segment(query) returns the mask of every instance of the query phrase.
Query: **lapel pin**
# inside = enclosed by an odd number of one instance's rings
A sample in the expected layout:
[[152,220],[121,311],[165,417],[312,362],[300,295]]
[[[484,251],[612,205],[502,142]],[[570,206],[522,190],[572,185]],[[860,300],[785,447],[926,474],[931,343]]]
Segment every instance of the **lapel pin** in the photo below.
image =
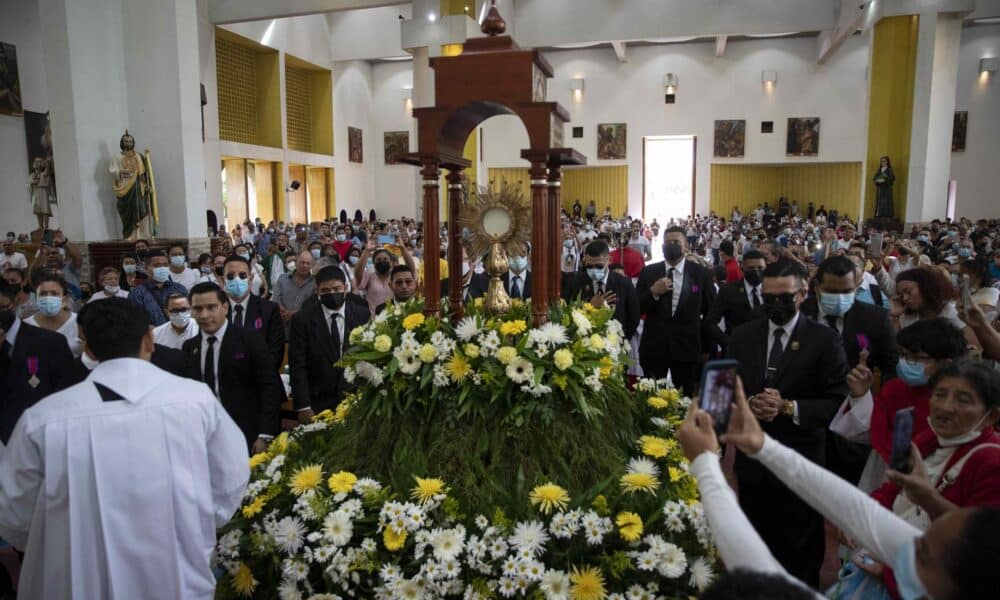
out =
[[800,346],[798,341],[792,341],[790,345],[791,350],[794,351],[798,351]]

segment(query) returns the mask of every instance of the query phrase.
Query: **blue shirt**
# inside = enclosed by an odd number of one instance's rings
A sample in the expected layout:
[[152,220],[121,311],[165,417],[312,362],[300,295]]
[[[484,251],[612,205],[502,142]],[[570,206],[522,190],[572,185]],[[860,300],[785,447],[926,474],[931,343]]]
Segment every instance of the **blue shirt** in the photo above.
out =
[[994,279],[1000,279],[1000,268],[995,263],[991,261],[989,266],[989,270],[990,276]]
[[168,279],[160,288],[153,282],[147,282],[132,289],[129,294],[129,300],[144,308],[150,317],[150,322],[154,327],[167,322],[167,318],[164,312],[165,301],[172,294],[177,294],[187,297],[188,293],[185,287]]

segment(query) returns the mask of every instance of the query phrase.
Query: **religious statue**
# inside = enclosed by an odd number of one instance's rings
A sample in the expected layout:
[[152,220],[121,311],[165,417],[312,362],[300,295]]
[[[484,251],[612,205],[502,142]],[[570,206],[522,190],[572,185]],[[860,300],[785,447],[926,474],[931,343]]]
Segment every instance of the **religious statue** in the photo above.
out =
[[124,239],[155,239],[158,213],[155,183],[148,149],[143,156],[135,152],[135,140],[126,130],[120,141],[121,155],[113,160],[110,169],[113,179],[112,185],[117,199],[117,207],[122,223],[122,235]]
[[873,179],[876,187],[875,218],[893,218],[894,214],[893,197],[892,187],[894,183],[895,178],[889,157],[884,155],[880,159],[880,166]]
[[49,220],[52,215],[52,205],[56,202],[54,190],[52,173],[46,160],[40,157],[35,157],[32,162],[32,168],[27,189],[33,210],[38,222],[39,229],[43,234],[48,228]]

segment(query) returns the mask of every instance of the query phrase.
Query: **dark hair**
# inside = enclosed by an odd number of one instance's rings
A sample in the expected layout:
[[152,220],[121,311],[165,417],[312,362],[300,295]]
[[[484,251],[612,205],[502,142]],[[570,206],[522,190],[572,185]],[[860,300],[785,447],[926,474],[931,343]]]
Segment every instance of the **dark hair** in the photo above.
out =
[[920,320],[898,332],[896,338],[897,345],[913,353],[923,352],[935,359],[955,359],[965,355],[967,346],[963,331],[959,329],[949,321],[939,318],[924,320]]
[[317,287],[321,284],[333,280],[340,281],[346,284],[346,276],[342,269],[338,266],[328,265],[318,270],[314,278]]
[[954,598],[992,598],[1000,597],[1000,582],[995,575],[997,557],[1000,553],[1000,509],[981,507],[971,509],[963,531],[958,536],[955,543],[943,555],[944,566],[955,588]]
[[98,276],[99,280],[107,275],[112,274],[118,275],[121,273],[121,269],[111,266],[106,267],[102,268]]
[[224,263],[226,265],[232,262],[243,264],[247,266],[248,270],[250,270],[250,261],[237,254],[232,254],[227,257]]
[[206,262],[206,261],[210,262],[214,259],[210,253],[203,253],[199,255],[198,260],[198,264],[200,264]]
[[766,263],[767,257],[764,253],[757,250],[748,250],[743,256],[743,260],[744,264],[747,260],[764,260]]
[[815,594],[802,585],[797,584],[786,577],[772,573],[766,573],[742,569],[737,569],[723,574],[699,595],[700,600],[811,600],[815,598]]
[[182,298],[184,299],[188,299],[187,295],[175,292],[168,294],[163,303],[163,309],[166,310],[169,305],[171,300]]
[[167,248],[168,253],[174,249],[177,248],[181,249],[186,256],[187,250],[185,246],[179,242],[175,242],[170,244]]
[[380,248],[375,250],[372,254],[373,259],[381,253],[383,253],[389,257],[390,262],[392,262],[394,257],[389,251],[384,248]]
[[594,240],[587,245],[584,251],[585,255],[591,257],[600,257],[608,255],[610,251],[607,243],[600,240]]
[[396,274],[406,272],[411,273],[409,274],[414,275],[413,271],[408,265],[402,264],[404,265],[397,265],[392,268],[390,275],[390,282],[394,278]]
[[153,258],[158,257],[162,257],[166,258],[168,256],[161,250],[151,250],[146,253],[145,257],[145,261],[148,262]]
[[149,241],[145,239],[138,239],[134,241],[133,247],[138,244],[140,243],[144,243],[147,247],[147,249],[150,245]]
[[924,302],[929,309],[935,312],[940,312],[948,302],[957,299],[957,293],[950,279],[934,267],[922,266],[904,271],[896,277],[897,289],[900,282],[909,281],[916,284]]
[[933,388],[944,378],[963,378],[976,390],[988,409],[1000,406],[1000,374],[985,363],[978,360],[969,358],[955,361],[936,372],[930,383]]
[[215,293],[218,299],[221,304],[226,304],[228,300],[226,293],[219,286],[212,282],[202,282],[195,285],[190,291],[188,296],[189,300],[193,302],[193,296],[195,295],[209,293]]
[[834,255],[829,257],[821,263],[817,270],[815,278],[816,283],[821,283],[824,275],[829,274],[836,277],[843,277],[849,274],[854,274],[856,269],[855,263],[850,259],[844,256]]
[[149,331],[150,323],[148,314],[142,307],[124,298],[111,297],[86,304],[78,313],[78,323],[82,330],[86,342],[86,346],[97,360],[104,361],[119,358],[133,358],[138,356],[141,348],[142,341]]
[[679,233],[686,237],[686,231],[683,227],[677,226],[672,226],[667,228],[664,232],[664,239],[667,233]]
[[791,260],[783,259],[766,266],[762,275],[762,279],[771,278],[778,278],[791,276],[794,277],[801,283],[806,279],[806,272],[800,263]]
[[721,284],[726,282],[728,275],[725,266],[721,265],[715,265],[713,268],[713,275],[716,282]]
[[16,285],[7,284],[6,282],[0,280],[0,295],[9,299],[13,302],[16,302],[16,298],[20,291],[20,287]]
[[882,159],[885,159],[887,168],[891,169],[892,168],[891,161],[888,155],[885,155],[880,157],[879,161],[881,162]]
[[979,257],[960,262],[960,270],[967,272],[970,276],[975,276],[979,282],[979,287],[989,287],[992,283],[993,278],[990,274],[990,262],[984,258]]
[[18,274],[22,282],[26,279],[26,271],[23,269],[15,267],[9,267],[4,271],[5,275],[7,273],[14,272]]
[[719,252],[727,255],[728,256],[734,256],[734,246],[731,240],[723,240],[719,246]]
[[53,282],[59,285],[65,296],[68,290],[66,281],[62,275],[45,270],[37,270],[32,277],[32,287],[37,290],[42,283],[49,282]]

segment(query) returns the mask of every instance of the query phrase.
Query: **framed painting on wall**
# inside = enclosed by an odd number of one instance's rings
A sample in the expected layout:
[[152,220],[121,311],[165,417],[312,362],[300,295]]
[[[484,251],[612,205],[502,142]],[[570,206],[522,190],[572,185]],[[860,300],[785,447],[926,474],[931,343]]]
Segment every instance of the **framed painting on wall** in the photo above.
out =
[[363,134],[362,129],[348,126],[348,142],[349,146],[348,151],[348,156],[349,162],[363,163]]
[[728,158],[740,158],[744,157],[745,149],[746,120],[716,120],[714,128],[714,156]]
[[618,160],[622,160],[626,159],[626,146],[627,124],[623,123],[615,124],[598,124],[597,129],[597,147],[598,159]]
[[0,114],[19,116],[23,114],[23,108],[15,45],[0,42]]
[[401,157],[409,152],[409,131],[392,131],[390,132],[384,132],[384,156],[385,164],[393,165],[398,164]]
[[967,111],[956,111],[954,114],[952,141],[951,148],[952,152],[964,152],[966,149],[966,144],[968,113]]
[[790,156],[818,156],[820,128],[820,117],[808,117],[806,118],[789,118],[786,142],[786,154]]

